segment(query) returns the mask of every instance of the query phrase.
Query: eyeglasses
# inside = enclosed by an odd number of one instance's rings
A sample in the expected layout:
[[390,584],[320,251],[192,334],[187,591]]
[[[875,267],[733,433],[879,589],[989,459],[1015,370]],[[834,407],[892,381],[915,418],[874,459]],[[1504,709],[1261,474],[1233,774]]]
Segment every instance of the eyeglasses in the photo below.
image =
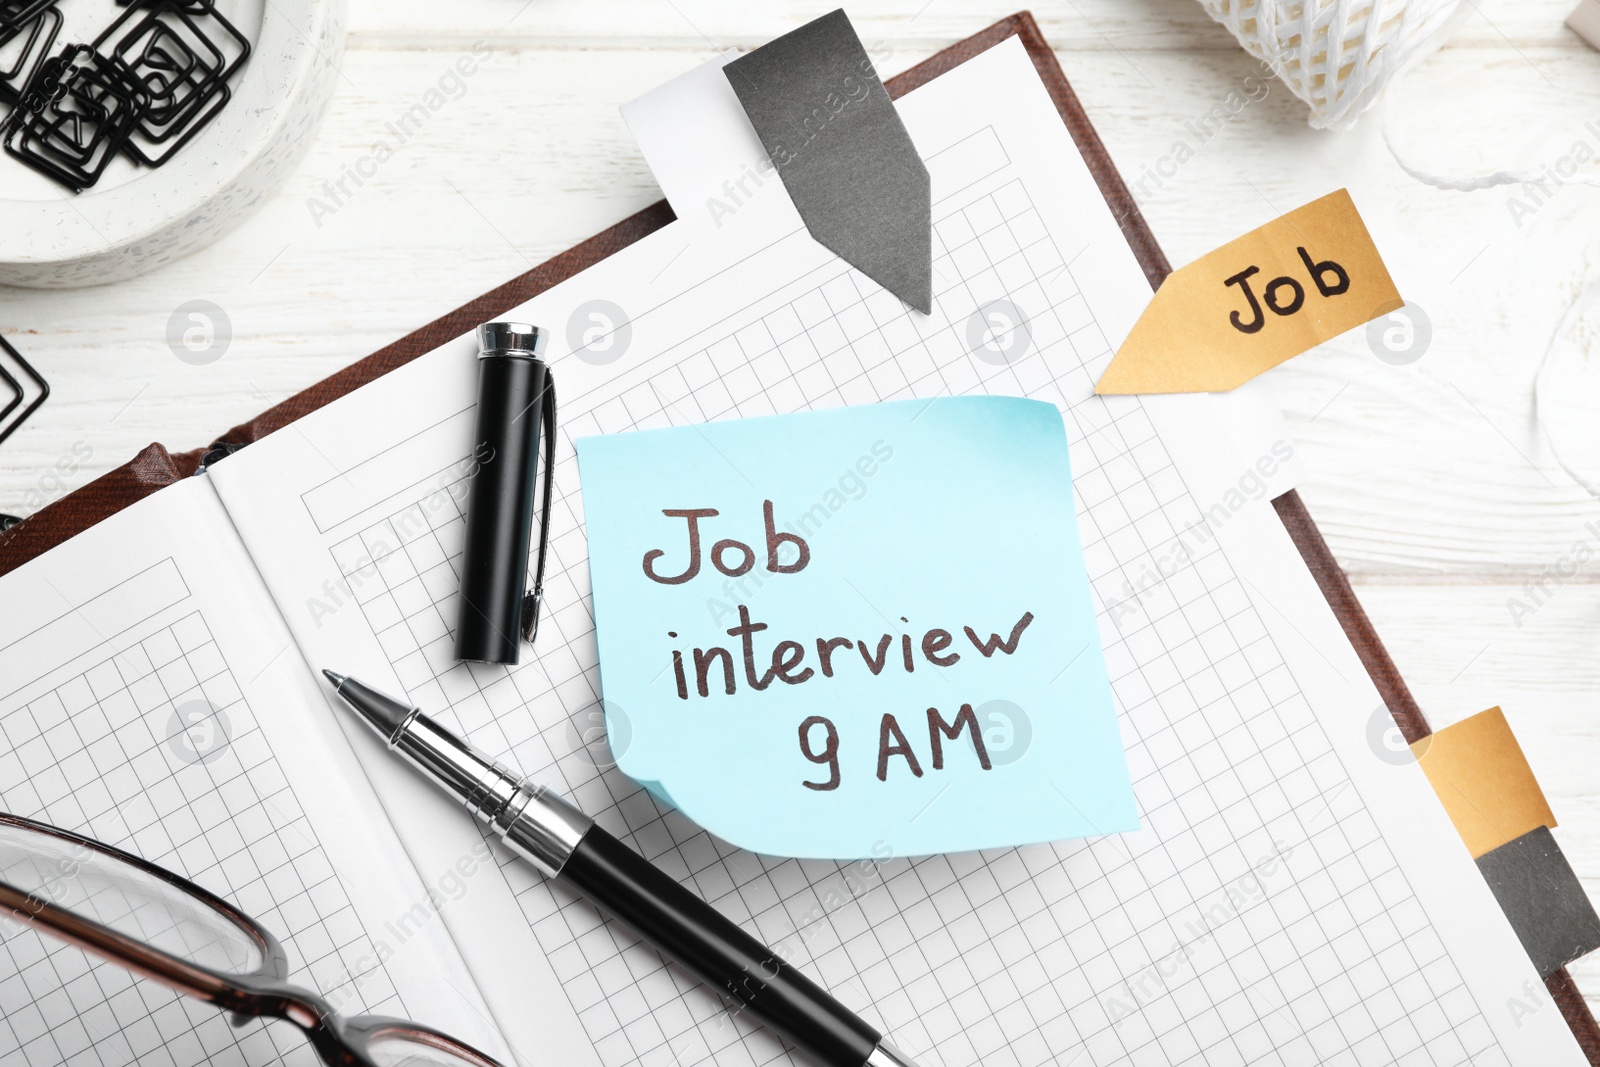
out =
[[288,959],[277,939],[236,908],[190,881],[118,849],[62,829],[0,812],[0,913],[173,990],[231,1012],[236,1026],[256,1017],[287,1020],[300,1028],[323,1062],[333,1067],[501,1067],[495,1060],[433,1029],[403,1020],[378,1016],[341,1017],[320,995],[287,983]]

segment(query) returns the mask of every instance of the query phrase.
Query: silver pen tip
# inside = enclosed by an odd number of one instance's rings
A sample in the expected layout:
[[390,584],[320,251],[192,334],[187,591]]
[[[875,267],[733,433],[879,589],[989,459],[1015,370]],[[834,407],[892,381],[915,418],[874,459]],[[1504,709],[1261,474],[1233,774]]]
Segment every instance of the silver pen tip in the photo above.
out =
[[862,1067],[918,1067],[917,1063],[886,1040],[881,1038],[872,1053]]
[[325,669],[323,673],[334,683],[336,693],[345,705],[354,711],[392,745],[407,721],[417,711],[414,707],[377,691],[360,681]]

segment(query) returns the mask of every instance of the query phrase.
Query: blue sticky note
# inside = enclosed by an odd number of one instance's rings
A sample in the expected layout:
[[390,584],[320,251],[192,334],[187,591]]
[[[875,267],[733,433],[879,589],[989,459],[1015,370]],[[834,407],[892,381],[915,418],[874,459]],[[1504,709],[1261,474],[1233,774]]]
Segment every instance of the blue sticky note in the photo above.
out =
[[915,400],[585,438],[577,441],[607,731],[618,766],[715,834],[743,848],[770,855],[848,859],[983,849],[1136,829],[1138,819],[1092,606],[1074,508],[1067,441],[1060,412],[1050,404],[1001,396]]

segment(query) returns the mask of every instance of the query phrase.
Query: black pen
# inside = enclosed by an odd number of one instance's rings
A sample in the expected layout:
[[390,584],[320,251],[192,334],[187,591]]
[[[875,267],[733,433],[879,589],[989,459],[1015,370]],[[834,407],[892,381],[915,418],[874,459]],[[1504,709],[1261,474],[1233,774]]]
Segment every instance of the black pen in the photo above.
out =
[[495,763],[418,710],[333,671],[323,670],[338,694],[394,750],[461,802],[511,850],[586,897],[601,910],[623,922],[666,956],[755,1016],[783,1038],[829,1067],[917,1067],[871,1027],[778,955],[629,848],[564,799]]

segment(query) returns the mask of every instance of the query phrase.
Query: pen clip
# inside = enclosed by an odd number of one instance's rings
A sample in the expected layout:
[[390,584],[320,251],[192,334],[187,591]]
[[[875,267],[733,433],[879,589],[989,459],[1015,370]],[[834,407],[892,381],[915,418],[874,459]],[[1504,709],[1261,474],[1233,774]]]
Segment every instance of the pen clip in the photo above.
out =
[[553,480],[556,438],[556,397],[553,377],[547,374],[542,402],[542,420],[545,450],[543,478],[543,492],[539,519],[540,527],[540,540],[532,590],[525,594],[522,609],[522,635],[531,645],[537,634],[543,591],[543,583],[547,559],[553,495]]

